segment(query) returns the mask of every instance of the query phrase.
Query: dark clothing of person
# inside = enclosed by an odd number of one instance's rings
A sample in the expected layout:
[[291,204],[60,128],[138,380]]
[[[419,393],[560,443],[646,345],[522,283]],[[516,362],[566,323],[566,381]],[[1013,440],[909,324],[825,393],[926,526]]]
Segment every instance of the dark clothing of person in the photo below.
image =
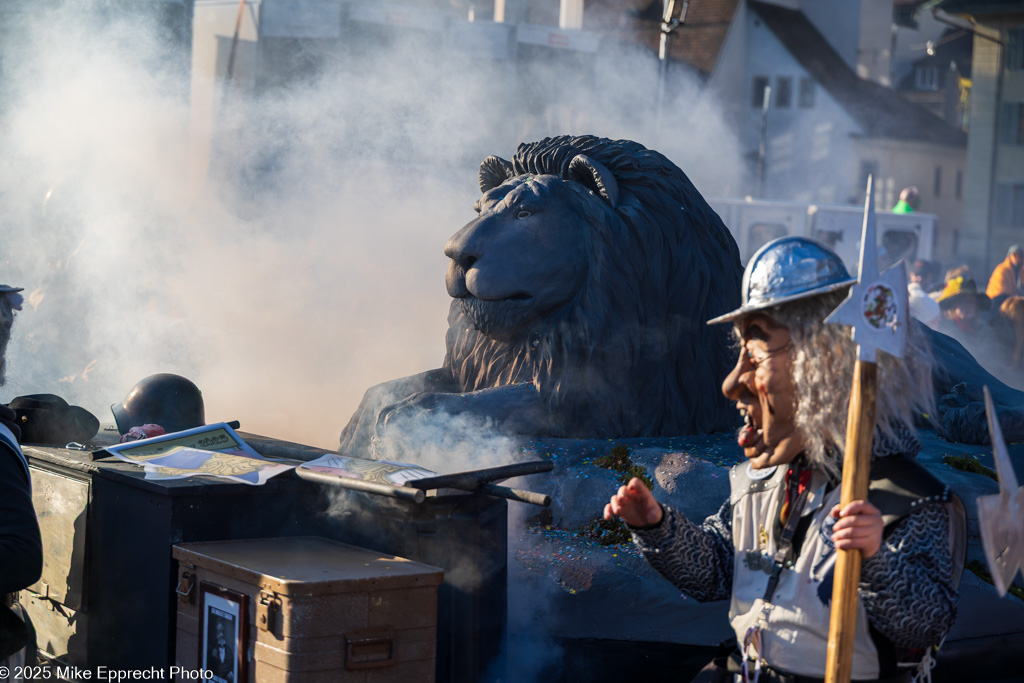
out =
[[24,589],[39,579],[42,571],[43,552],[39,527],[32,501],[28,468],[24,458],[5,426],[0,431],[0,594],[7,594]]
[[207,667],[216,679],[228,681],[233,681],[234,655],[231,647],[214,645],[209,648]]

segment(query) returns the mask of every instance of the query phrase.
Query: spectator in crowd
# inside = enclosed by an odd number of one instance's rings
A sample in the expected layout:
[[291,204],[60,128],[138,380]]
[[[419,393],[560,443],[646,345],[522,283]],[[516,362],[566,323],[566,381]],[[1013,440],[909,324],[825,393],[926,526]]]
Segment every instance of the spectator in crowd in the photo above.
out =
[[917,259],[913,264],[910,270],[912,274],[916,271],[920,279],[920,283],[925,292],[931,293],[942,288],[943,284],[942,272],[940,264],[936,261],[921,259]]
[[1007,297],[1016,296],[1023,293],[1021,289],[1021,283],[1022,267],[1024,267],[1024,248],[1017,244],[1013,244],[1009,249],[1006,258],[995,267],[989,280],[986,292],[994,307],[998,307]]
[[1000,315],[1012,332],[1013,342],[1009,356],[1009,369],[1018,371],[1024,364],[1024,296],[1011,296],[1004,299],[998,310]]
[[976,282],[971,278],[960,275],[947,280],[937,300],[944,315],[937,330],[953,337],[966,346],[973,346],[976,341],[984,341],[979,337],[982,327],[978,312],[990,310],[991,302],[984,293],[978,292]]
[[908,286],[910,311],[913,316],[933,329],[937,329],[943,313],[938,303],[928,295],[928,291],[925,286],[931,274],[930,263],[919,259],[910,270]]
[[915,212],[919,206],[920,202],[919,189],[915,186],[910,186],[903,189],[900,193],[899,200],[892,210],[893,213],[898,213],[902,214]]
[[969,265],[963,264],[951,268],[946,271],[943,277],[941,285],[930,291],[930,296],[937,300],[941,297],[948,283],[957,278],[962,278],[966,280],[974,280],[973,273]]

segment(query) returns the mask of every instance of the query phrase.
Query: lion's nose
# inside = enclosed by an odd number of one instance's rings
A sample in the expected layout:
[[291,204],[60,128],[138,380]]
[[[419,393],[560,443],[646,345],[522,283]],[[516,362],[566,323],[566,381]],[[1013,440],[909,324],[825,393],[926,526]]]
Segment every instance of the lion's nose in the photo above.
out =
[[467,272],[483,254],[479,247],[483,244],[479,238],[478,219],[469,223],[452,236],[445,245],[444,252],[447,257],[451,259],[446,274],[446,288],[450,296],[454,298],[464,298],[470,295],[467,283]]
[[447,257],[451,259],[465,271],[469,269],[482,255],[480,248],[481,244],[478,238],[477,221],[472,221],[452,236],[445,245],[444,252]]

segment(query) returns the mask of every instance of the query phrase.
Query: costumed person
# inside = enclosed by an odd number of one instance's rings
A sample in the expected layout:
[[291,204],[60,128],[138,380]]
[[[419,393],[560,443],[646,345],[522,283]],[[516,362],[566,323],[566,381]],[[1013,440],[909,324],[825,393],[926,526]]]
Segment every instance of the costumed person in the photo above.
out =
[[920,195],[917,186],[910,186],[901,190],[897,204],[892,208],[892,213],[904,214],[916,211],[920,203]]
[[998,308],[999,318],[1002,322],[1002,327],[1007,330],[1005,341],[1008,349],[1008,368],[1015,371],[1024,367],[1024,296],[1012,296],[1005,299]]
[[[32,500],[29,467],[19,445],[20,432],[14,410],[0,404],[0,664],[7,668],[9,677],[4,681],[21,681],[12,674],[20,667],[36,663],[34,631],[18,600],[18,592],[36,582],[41,575],[43,558],[41,536]],[[23,289],[0,284],[0,386],[4,384],[6,368],[6,351],[14,320],[14,311],[21,309]]]
[[825,675],[836,548],[863,552],[852,668],[854,681],[910,681],[914,667],[928,666],[930,649],[943,641],[956,619],[957,590],[966,541],[964,509],[952,493],[912,459],[921,447],[911,428],[918,415],[933,414],[930,353],[922,329],[911,321],[905,358],[879,357],[879,383],[868,500],[853,501],[840,510],[840,477],[850,392],[857,350],[847,326],[823,323],[854,282],[835,253],[810,239],[789,236],[766,244],[753,257],[743,276],[743,306],[709,323],[734,322],[739,359],[721,388],[746,420],[737,438],[747,460],[730,471],[731,497],[701,525],[659,502],[638,478],[614,494],[604,512],[606,519],[618,514],[630,527],[633,539],[650,564],[683,591],[701,601],[731,599],[729,617],[739,645],[733,654],[711,662],[694,681],[816,681]]
[[909,274],[908,290],[910,311],[913,316],[933,329],[938,327],[942,316],[942,311],[938,303],[928,295],[925,285],[929,267],[927,261],[916,261]]
[[985,293],[992,302],[994,308],[998,308],[1007,297],[1024,294],[1021,288],[1022,269],[1024,269],[1024,248],[1017,244],[1013,244],[1009,249],[1006,258],[995,267],[989,280]]
[[991,301],[984,293],[980,293],[974,280],[966,276],[957,276],[947,280],[942,290],[936,299],[944,315],[937,328],[937,330],[956,339],[977,355],[979,343],[987,342],[987,329],[980,315],[981,311],[988,311],[991,307]]

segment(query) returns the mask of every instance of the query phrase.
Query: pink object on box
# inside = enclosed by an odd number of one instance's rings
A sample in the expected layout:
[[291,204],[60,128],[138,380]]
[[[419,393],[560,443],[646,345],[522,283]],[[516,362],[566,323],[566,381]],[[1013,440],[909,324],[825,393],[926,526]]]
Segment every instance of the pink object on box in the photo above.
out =
[[153,424],[144,424],[144,425],[130,428],[128,432],[121,437],[120,442],[122,443],[149,438],[165,434],[165,430],[162,426]]

